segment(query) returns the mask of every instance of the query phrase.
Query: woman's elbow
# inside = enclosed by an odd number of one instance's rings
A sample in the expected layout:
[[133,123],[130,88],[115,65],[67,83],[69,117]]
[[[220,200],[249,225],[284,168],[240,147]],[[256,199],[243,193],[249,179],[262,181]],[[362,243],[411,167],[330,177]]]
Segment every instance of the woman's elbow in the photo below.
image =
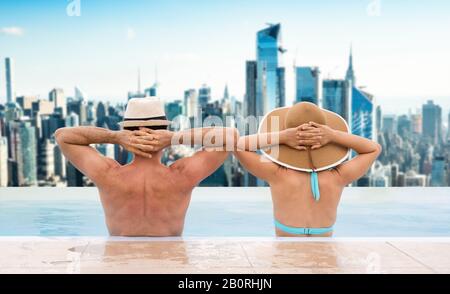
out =
[[375,143],[375,152],[377,156],[377,157],[381,154],[382,150],[382,146],[378,143]]

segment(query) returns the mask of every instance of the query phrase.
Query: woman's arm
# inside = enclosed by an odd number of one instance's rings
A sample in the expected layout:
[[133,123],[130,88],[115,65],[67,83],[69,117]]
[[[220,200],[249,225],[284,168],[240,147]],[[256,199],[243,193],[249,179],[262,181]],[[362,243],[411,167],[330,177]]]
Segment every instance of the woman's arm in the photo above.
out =
[[341,178],[342,185],[347,185],[363,176],[377,158],[381,151],[381,145],[371,140],[358,136],[344,132],[331,129],[330,127],[311,122],[309,127],[305,128],[305,132],[300,134],[301,139],[299,143],[303,144],[310,145],[312,149],[317,149],[331,142],[352,149],[358,153],[358,155],[352,159],[338,166],[337,169]]
[[302,125],[296,128],[285,129],[279,132],[261,133],[247,136],[239,138],[236,150],[234,154],[239,161],[243,166],[247,170],[253,175],[270,183],[271,182],[278,178],[277,173],[279,166],[263,156],[256,153],[257,149],[262,149],[282,144],[284,144],[292,148],[305,151],[306,147],[299,144],[300,134],[307,125]]
[[240,137],[237,144],[237,150],[242,151],[256,151],[260,149],[264,149],[270,147],[283,144],[299,150],[306,150],[305,146],[299,144],[300,134],[306,125],[306,124],[300,126],[296,128],[291,128],[283,130],[279,132],[261,133]]
[[[144,145],[152,145],[156,150],[160,150],[172,145],[176,145],[201,146],[214,151],[234,151],[239,135],[239,134],[236,128],[219,127],[209,127],[207,128],[195,128],[174,132],[167,130],[154,130],[147,128],[141,128],[140,131],[135,131],[139,136],[132,141]],[[147,138],[148,135],[153,136],[153,138]]]

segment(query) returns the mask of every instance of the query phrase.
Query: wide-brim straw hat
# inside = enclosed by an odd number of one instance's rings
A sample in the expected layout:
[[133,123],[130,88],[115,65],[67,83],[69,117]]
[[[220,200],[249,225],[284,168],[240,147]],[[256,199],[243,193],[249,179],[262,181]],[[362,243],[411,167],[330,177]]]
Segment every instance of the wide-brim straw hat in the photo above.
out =
[[[282,166],[296,170],[308,172],[327,170],[340,164],[349,157],[350,149],[332,142],[316,149],[307,148],[307,150],[298,150],[282,144],[261,151],[265,156],[274,162]],[[326,125],[333,129],[349,133],[349,127],[344,118],[333,112],[323,109],[312,103],[308,102],[301,102],[289,107],[283,107],[274,109],[265,115],[260,124],[258,133],[276,132],[289,128],[294,128],[306,123],[315,122],[319,124]]]
[[171,124],[171,121],[167,120],[165,112],[164,105],[159,99],[155,98],[133,98],[128,101],[126,109],[124,115],[124,120],[118,124],[122,127],[127,127],[166,126]]

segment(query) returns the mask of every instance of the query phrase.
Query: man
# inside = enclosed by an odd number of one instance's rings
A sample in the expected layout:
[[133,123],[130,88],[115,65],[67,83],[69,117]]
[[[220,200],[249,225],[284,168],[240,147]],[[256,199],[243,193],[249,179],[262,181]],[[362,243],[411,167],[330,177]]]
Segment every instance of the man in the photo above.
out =
[[[145,98],[129,99],[122,124],[123,130],[115,131],[94,127],[74,127],[58,129],[55,133],[56,139],[64,155],[74,166],[95,183],[98,189],[105,214],[106,222],[110,234],[117,236],[178,236],[182,234],[186,212],[189,205],[193,188],[218,168],[229,154],[222,148],[226,142],[225,138],[235,141],[237,134],[234,129],[222,128],[210,128],[191,130],[174,134],[165,130],[170,123],[165,117],[164,108],[159,100]],[[206,147],[211,147],[219,151],[210,152],[202,150],[189,157],[178,160],[168,167],[161,163],[162,148],[176,144],[193,145],[199,143]],[[135,155],[132,162],[123,166],[114,160],[103,156],[89,144],[118,144]],[[151,135],[149,130],[158,130],[161,135],[167,132],[168,136]]]

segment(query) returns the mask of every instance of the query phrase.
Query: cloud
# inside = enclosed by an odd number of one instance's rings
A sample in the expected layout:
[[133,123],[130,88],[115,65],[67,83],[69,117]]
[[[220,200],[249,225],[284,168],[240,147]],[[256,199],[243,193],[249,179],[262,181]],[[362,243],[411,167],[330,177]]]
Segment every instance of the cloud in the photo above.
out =
[[2,27],[4,28],[0,28],[0,34],[2,34],[10,36],[14,36],[18,37],[23,35],[24,34],[24,30],[22,28],[18,27]]
[[128,40],[132,40],[136,38],[136,31],[132,28],[131,27],[127,29],[127,38]]

